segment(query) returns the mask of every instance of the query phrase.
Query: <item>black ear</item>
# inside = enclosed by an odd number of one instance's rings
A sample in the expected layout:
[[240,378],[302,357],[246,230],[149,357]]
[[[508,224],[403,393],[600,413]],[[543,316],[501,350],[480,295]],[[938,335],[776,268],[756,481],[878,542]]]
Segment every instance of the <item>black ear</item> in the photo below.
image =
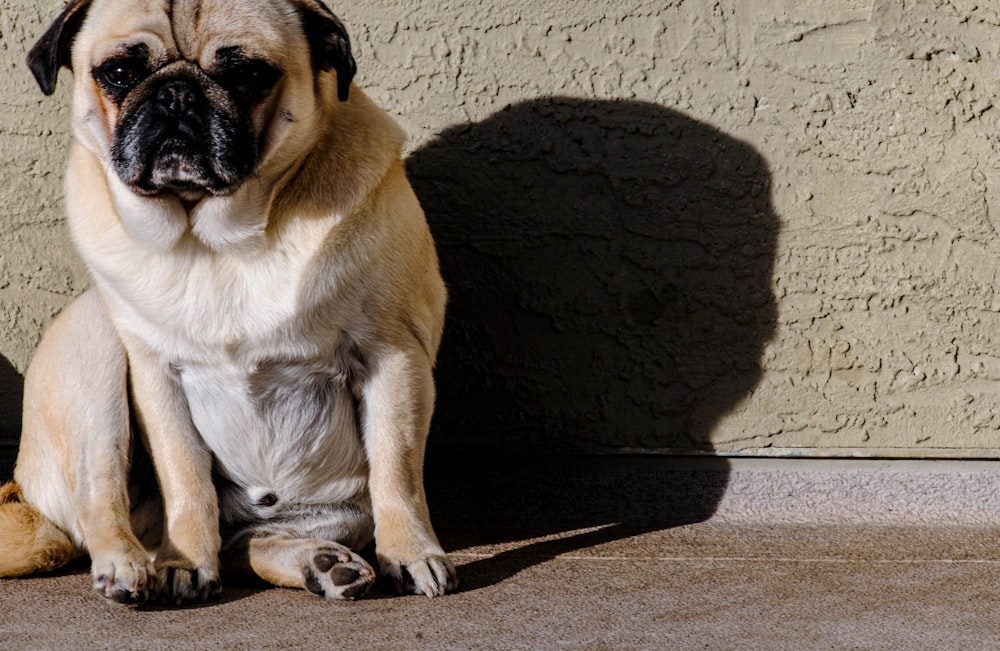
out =
[[306,0],[301,5],[303,26],[310,45],[314,68],[318,71],[336,70],[338,81],[338,97],[341,102],[348,99],[350,86],[357,69],[351,50],[349,37],[343,23],[320,0]]
[[61,67],[71,68],[71,50],[74,39],[81,26],[92,0],[73,0],[69,4],[29,51],[27,57],[27,64],[44,94],[51,95],[55,90],[58,74]]

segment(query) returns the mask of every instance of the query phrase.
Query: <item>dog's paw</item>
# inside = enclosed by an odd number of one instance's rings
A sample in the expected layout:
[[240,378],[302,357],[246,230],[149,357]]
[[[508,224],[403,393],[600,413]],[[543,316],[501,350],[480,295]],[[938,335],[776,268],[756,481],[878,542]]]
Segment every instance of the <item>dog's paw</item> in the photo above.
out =
[[379,555],[380,573],[383,582],[388,584],[400,594],[421,594],[430,597],[440,596],[456,590],[458,586],[457,573],[452,563],[444,553],[421,556],[413,560],[404,562]]
[[157,566],[156,574],[157,580],[157,588],[156,597],[161,604],[176,606],[191,603],[202,603],[218,597],[221,592],[221,583],[218,572],[215,568],[192,567],[176,562],[169,562]]
[[375,572],[365,560],[345,547],[338,546],[326,546],[316,550],[315,554],[303,569],[305,588],[311,592],[329,599],[338,599],[353,600],[363,595],[370,588],[376,577]]
[[108,554],[91,552],[92,560],[92,575],[94,589],[105,597],[119,603],[137,604],[145,602],[155,591],[156,581],[156,572],[150,556],[140,548],[113,554]]

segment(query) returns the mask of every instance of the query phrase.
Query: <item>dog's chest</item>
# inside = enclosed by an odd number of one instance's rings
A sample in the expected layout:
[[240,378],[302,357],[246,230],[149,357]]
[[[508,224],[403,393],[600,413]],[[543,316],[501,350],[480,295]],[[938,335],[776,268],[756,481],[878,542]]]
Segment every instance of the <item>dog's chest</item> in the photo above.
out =
[[161,284],[159,294],[163,302],[171,306],[174,317],[160,321],[164,340],[177,346],[177,357],[211,355],[212,351],[200,352],[204,346],[232,354],[242,347],[252,347],[256,356],[276,355],[284,347],[312,347],[302,319],[306,307],[309,280],[304,261],[271,255],[252,263],[245,261],[234,263],[196,260],[184,274],[183,293],[172,294],[168,278]]
[[353,302],[344,298],[345,291],[356,294],[344,279],[356,274],[322,249],[326,230],[321,228],[311,231],[303,228],[286,238],[295,244],[275,244],[261,251],[237,256],[219,255],[193,245],[162,255],[138,256],[134,252],[96,257],[91,266],[121,325],[170,362],[199,362],[209,358],[231,359],[236,357],[305,359],[328,355],[338,343],[341,332],[357,328],[365,317]]
[[365,462],[358,429],[352,388],[364,372],[351,343],[363,328],[364,313],[342,295],[337,267],[325,264],[326,274],[318,275],[314,261],[318,244],[312,247],[273,248],[252,257],[224,258],[193,251],[185,257],[151,259],[144,269],[135,268],[131,274],[117,274],[106,291],[125,327],[151,347],[174,370],[182,387],[194,424],[217,460],[220,472],[249,493],[275,494],[283,501],[330,503],[354,498],[365,488]]

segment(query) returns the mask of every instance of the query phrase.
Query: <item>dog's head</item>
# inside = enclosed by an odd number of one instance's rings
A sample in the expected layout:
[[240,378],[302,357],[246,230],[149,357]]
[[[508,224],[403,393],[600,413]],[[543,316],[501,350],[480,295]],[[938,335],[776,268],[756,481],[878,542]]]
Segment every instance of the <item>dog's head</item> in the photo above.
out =
[[[250,178],[283,173],[267,166],[277,151],[306,148],[318,108],[337,99],[323,96],[326,88],[343,102],[347,99],[355,67],[346,30],[340,20],[320,0],[73,0],[28,53],[28,64],[45,94],[53,93],[60,67],[70,67],[74,74],[74,134],[137,197],[174,197],[188,210],[206,198],[231,196]],[[286,151],[277,158],[292,159],[302,151]],[[330,78],[326,84],[316,83],[324,75]]]

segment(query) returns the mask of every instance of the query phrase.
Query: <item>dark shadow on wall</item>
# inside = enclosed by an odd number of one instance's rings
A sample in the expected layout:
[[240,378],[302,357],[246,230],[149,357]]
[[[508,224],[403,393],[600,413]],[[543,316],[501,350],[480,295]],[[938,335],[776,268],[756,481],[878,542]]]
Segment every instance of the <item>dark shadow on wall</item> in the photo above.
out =
[[[761,377],[761,355],[774,330],[775,310],[771,281],[779,225],[770,202],[770,178],[766,163],[751,146],[675,111],[647,103],[548,98],[516,104],[483,121],[449,129],[408,158],[408,172],[427,213],[450,294],[448,320],[436,375],[438,400],[428,459],[428,490],[448,547],[514,540],[608,525],[579,539],[548,542],[535,558],[709,517],[726,488],[726,462],[701,462],[701,470],[687,475],[649,461],[632,465],[603,457],[573,458],[564,454],[648,452],[711,453],[713,433],[721,417],[751,393]],[[481,583],[518,571],[526,558],[476,562]]]
[[752,147],[677,112],[651,104],[550,98],[514,105],[484,121],[450,129],[409,157],[408,172],[430,220],[450,294],[447,328],[437,371],[438,396],[433,443],[450,446],[481,446],[567,452],[618,452],[629,450],[687,452],[712,450],[711,436],[719,418],[749,394],[759,380],[761,351],[773,332],[775,313],[771,279],[778,223],[770,204],[770,183],[766,163]]
[[23,378],[10,361],[0,355],[0,484],[12,476],[21,427],[23,390]]

